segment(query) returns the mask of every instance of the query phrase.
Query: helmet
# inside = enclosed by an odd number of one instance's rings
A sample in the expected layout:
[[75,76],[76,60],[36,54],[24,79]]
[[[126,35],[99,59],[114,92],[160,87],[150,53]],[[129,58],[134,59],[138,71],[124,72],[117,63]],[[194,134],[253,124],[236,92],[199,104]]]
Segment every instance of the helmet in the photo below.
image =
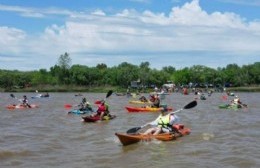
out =
[[27,98],[27,96],[25,95],[22,97]]

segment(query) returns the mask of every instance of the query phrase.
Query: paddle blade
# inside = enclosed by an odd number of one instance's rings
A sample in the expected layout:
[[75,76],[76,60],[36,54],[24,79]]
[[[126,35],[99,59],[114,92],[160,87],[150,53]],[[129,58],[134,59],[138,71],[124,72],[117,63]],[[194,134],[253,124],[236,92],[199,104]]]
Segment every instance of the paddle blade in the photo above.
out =
[[107,98],[112,95],[113,91],[114,90],[109,90],[106,96],[106,98]]
[[197,105],[197,101],[195,100],[191,102],[185,106],[184,107],[183,109],[189,109],[195,107]]
[[222,100],[227,100],[227,96],[225,95],[223,95],[222,98]]
[[126,131],[128,132],[125,133],[130,134],[134,134],[143,127],[135,127],[133,128],[132,128]]
[[64,104],[64,107],[67,108],[71,108],[73,106],[70,104]]
[[12,94],[9,95],[13,98],[14,98],[16,97]]

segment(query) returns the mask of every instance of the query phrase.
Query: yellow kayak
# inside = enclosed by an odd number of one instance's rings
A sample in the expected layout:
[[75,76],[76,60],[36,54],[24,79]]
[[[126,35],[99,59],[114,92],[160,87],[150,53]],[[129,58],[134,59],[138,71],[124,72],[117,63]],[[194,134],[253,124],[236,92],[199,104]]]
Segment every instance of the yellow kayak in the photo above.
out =
[[152,104],[152,102],[150,101],[145,102],[138,100],[130,100],[129,103],[132,104]]

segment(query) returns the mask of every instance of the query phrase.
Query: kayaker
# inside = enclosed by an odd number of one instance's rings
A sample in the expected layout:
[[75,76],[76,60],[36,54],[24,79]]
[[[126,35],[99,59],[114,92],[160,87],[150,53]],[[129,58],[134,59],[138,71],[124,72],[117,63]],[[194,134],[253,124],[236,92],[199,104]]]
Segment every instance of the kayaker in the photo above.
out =
[[85,97],[83,98],[82,99],[82,100],[78,106],[79,108],[79,110],[83,111],[85,108],[85,103],[87,102]]
[[104,100],[102,100],[100,105],[99,105],[96,113],[91,116],[96,116],[96,115],[100,116],[101,120],[104,116],[110,116],[109,108],[108,104],[106,104]]
[[154,107],[159,108],[160,106],[160,99],[158,94],[157,94],[153,96],[153,102],[152,100],[153,103],[151,107]]
[[31,107],[28,100],[26,95],[24,95],[22,101],[23,106],[26,107],[31,108]]
[[242,107],[243,106],[242,102],[241,102],[239,97],[236,95],[235,97],[231,102],[230,106],[237,105],[238,107]]
[[86,104],[85,108],[88,112],[89,111],[93,112],[93,109],[90,103],[87,101]]
[[148,102],[148,101],[145,96],[142,96],[138,99],[142,102]]
[[174,124],[179,121],[179,117],[173,113],[167,113],[167,109],[165,108],[163,108],[160,115],[153,121],[146,124],[146,125],[150,125],[155,126],[157,127],[150,128],[144,132],[145,135],[149,134],[158,135],[160,133],[174,132],[179,133],[175,128],[174,130],[173,124]]
[[80,106],[79,110],[81,111],[85,111],[85,110],[93,112],[93,110],[90,104],[86,99],[85,96],[83,99],[82,97],[82,102],[78,105]]
[[183,93],[184,95],[188,95],[188,88],[184,87],[183,89]]

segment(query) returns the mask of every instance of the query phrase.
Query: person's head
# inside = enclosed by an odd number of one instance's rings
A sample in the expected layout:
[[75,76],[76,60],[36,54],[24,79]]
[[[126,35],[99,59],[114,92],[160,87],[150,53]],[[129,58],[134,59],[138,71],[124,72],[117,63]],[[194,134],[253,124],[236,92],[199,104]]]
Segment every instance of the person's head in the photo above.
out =
[[84,97],[82,100],[82,102],[86,102],[86,98]]
[[104,105],[105,104],[105,100],[101,100],[101,104]]
[[88,105],[90,105],[90,103],[88,102],[85,103]]
[[239,98],[237,95],[234,97],[238,99]]
[[28,97],[25,95],[22,97],[26,99]]
[[166,107],[163,107],[161,111],[162,116],[163,115],[167,114],[167,112],[168,112]]

